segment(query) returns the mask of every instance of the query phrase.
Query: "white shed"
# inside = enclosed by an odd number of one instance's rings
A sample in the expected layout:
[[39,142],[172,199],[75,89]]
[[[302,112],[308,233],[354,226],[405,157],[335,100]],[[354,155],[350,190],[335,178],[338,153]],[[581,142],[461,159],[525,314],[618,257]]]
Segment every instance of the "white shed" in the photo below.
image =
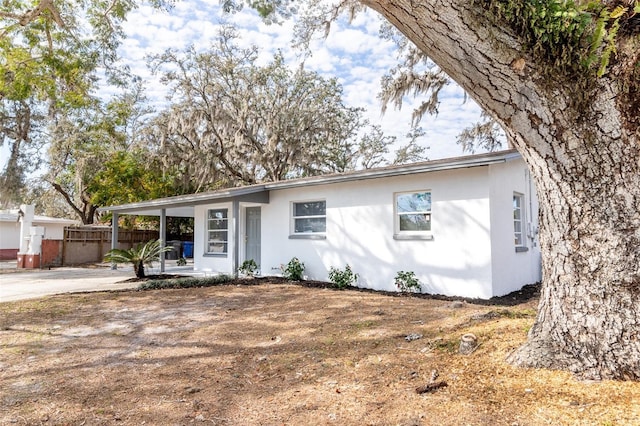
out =
[[278,275],[281,266],[296,257],[305,264],[305,275],[310,279],[327,281],[330,267],[343,268],[348,264],[359,276],[358,286],[379,290],[395,291],[394,278],[399,271],[412,271],[421,283],[423,292],[428,293],[483,298],[503,295],[541,280],[540,253],[537,240],[537,196],[527,168],[517,151],[500,152],[271,183],[111,207],[104,209],[123,214],[193,215],[195,224],[193,254],[195,271],[232,274],[245,259],[255,259],[262,275]]

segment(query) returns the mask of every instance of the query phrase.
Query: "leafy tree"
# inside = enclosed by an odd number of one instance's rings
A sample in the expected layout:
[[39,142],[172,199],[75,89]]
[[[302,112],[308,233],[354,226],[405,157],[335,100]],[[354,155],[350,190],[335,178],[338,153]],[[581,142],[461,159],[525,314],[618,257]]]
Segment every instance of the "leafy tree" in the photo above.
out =
[[158,170],[149,167],[142,152],[118,151],[113,154],[104,164],[102,168],[91,180],[88,185],[87,190],[91,195],[91,204],[101,206],[130,203],[139,201],[176,195],[173,190],[171,177],[161,175]]
[[[111,171],[114,178],[114,168],[121,168],[120,172],[127,168],[134,168],[138,164],[147,164],[141,159],[134,160],[130,157],[135,151],[134,144],[138,122],[147,111],[139,105],[141,101],[140,86],[136,85],[131,89],[105,103],[96,99],[82,107],[61,109],[56,113],[47,128],[49,141],[48,158],[48,170],[43,178],[65,201],[84,224],[94,223],[97,207],[110,204],[114,200],[132,199],[125,196],[130,191],[140,191],[140,187],[130,188],[121,185],[125,175],[113,180],[112,190],[121,195],[112,193],[112,201],[106,194],[107,174]],[[162,183],[163,179],[147,178],[148,181]],[[95,196],[94,191],[102,191],[99,195]]]
[[[359,165],[364,169],[369,169],[385,165],[387,162],[385,155],[389,153],[389,147],[396,142],[396,138],[392,136],[385,136],[380,126],[372,126],[371,130],[362,136],[359,143],[358,150],[360,154],[358,159],[360,163]],[[353,167],[357,169],[357,165]]]
[[[292,71],[284,62],[282,55],[277,54],[269,64],[261,67],[255,64],[258,52],[257,48],[241,49],[235,44],[236,32],[232,27],[226,27],[208,51],[199,53],[192,48],[181,54],[169,51],[152,59],[154,70],[164,69],[164,80],[171,85],[174,96],[172,107],[153,122],[152,139],[161,144],[159,152],[176,154],[185,165],[180,167],[188,170],[190,164],[210,179],[215,178],[224,185],[250,184],[352,169],[369,146],[367,140],[357,143],[357,132],[367,124],[361,119],[362,110],[346,107],[342,100],[342,89],[335,79],[328,80],[301,67]],[[197,175],[198,187],[208,186]]]
[[173,130],[172,123],[179,111],[179,107],[171,107],[160,112],[147,123],[143,130],[142,140],[147,148],[148,159],[165,175],[174,176],[173,185],[177,194],[195,193],[227,186],[233,186],[233,182],[229,180],[217,161],[215,153],[207,148],[207,141],[197,137],[193,137]]
[[428,148],[417,143],[417,140],[425,135],[427,133],[421,128],[414,128],[406,135],[410,142],[396,151],[396,155],[393,164],[398,165],[428,160],[425,153]]
[[42,158],[38,155],[48,141],[45,130],[47,123],[55,120],[55,116],[62,110],[86,106],[91,100],[90,92],[95,87],[97,71],[100,66],[114,82],[119,76],[119,70],[114,65],[115,54],[121,35],[119,24],[134,4],[127,0],[77,2],[42,0],[37,1],[15,0],[3,2],[0,7],[0,144],[10,144],[11,157],[0,177],[0,199],[3,204],[19,202],[21,189],[26,175],[40,167]]
[[493,151],[502,147],[503,143],[504,133],[496,121],[489,116],[486,112],[482,112],[482,121],[464,129],[458,136],[456,141],[462,148],[464,152],[475,153],[478,148],[488,151]]
[[173,249],[169,246],[161,247],[161,240],[153,240],[144,244],[140,243],[137,246],[127,250],[117,249],[112,249],[105,255],[104,260],[107,262],[118,263],[132,263],[135,274],[137,278],[145,278],[145,265],[151,266],[153,262],[160,260],[160,255]]

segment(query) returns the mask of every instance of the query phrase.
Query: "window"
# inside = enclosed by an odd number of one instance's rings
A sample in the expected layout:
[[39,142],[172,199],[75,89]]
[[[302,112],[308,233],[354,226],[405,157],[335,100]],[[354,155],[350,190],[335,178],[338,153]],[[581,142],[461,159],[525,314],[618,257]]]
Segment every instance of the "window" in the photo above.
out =
[[293,214],[292,215],[293,234],[307,234],[326,233],[326,201],[311,201],[309,202],[294,202],[292,205]]
[[214,209],[208,210],[207,217],[207,242],[206,253],[211,254],[227,254],[228,250],[228,209]]
[[513,210],[514,232],[514,241],[516,248],[525,246],[525,242],[523,228],[524,220],[523,213],[524,195],[516,193],[514,193],[513,198]]
[[424,192],[402,193],[396,194],[395,206],[396,216],[396,224],[395,226],[396,236],[408,235],[419,236],[426,236],[431,234],[431,192],[426,191]]

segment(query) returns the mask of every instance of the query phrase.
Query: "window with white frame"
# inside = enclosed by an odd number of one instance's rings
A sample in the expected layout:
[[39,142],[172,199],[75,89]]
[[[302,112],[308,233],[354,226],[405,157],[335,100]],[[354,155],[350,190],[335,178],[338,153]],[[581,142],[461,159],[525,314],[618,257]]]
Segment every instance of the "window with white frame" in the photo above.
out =
[[513,196],[513,212],[514,234],[514,241],[516,248],[525,246],[524,221],[524,211],[523,207],[524,203],[524,194],[514,193]]
[[416,192],[397,193],[395,196],[395,231],[397,235],[431,235],[431,210],[432,204],[430,191],[422,191]]
[[205,250],[207,254],[224,255],[228,253],[228,209],[210,209],[207,213],[207,243]]
[[292,233],[302,235],[322,234],[326,233],[326,200],[318,201],[294,202],[292,204]]

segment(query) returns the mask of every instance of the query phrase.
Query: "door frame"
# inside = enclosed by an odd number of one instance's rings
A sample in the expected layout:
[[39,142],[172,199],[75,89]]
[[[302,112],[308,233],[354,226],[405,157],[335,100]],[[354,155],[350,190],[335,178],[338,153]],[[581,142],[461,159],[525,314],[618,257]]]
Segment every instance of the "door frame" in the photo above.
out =
[[257,235],[257,244],[258,248],[257,250],[258,260],[253,257],[257,264],[259,270],[262,270],[261,263],[261,220],[262,214],[260,205],[248,205],[243,208],[244,217],[243,226],[243,232],[244,236],[243,241],[243,254],[242,261],[249,260],[249,251],[250,243],[249,245],[250,231],[250,215],[249,211],[253,209],[259,212],[259,219],[257,223],[258,230]]

